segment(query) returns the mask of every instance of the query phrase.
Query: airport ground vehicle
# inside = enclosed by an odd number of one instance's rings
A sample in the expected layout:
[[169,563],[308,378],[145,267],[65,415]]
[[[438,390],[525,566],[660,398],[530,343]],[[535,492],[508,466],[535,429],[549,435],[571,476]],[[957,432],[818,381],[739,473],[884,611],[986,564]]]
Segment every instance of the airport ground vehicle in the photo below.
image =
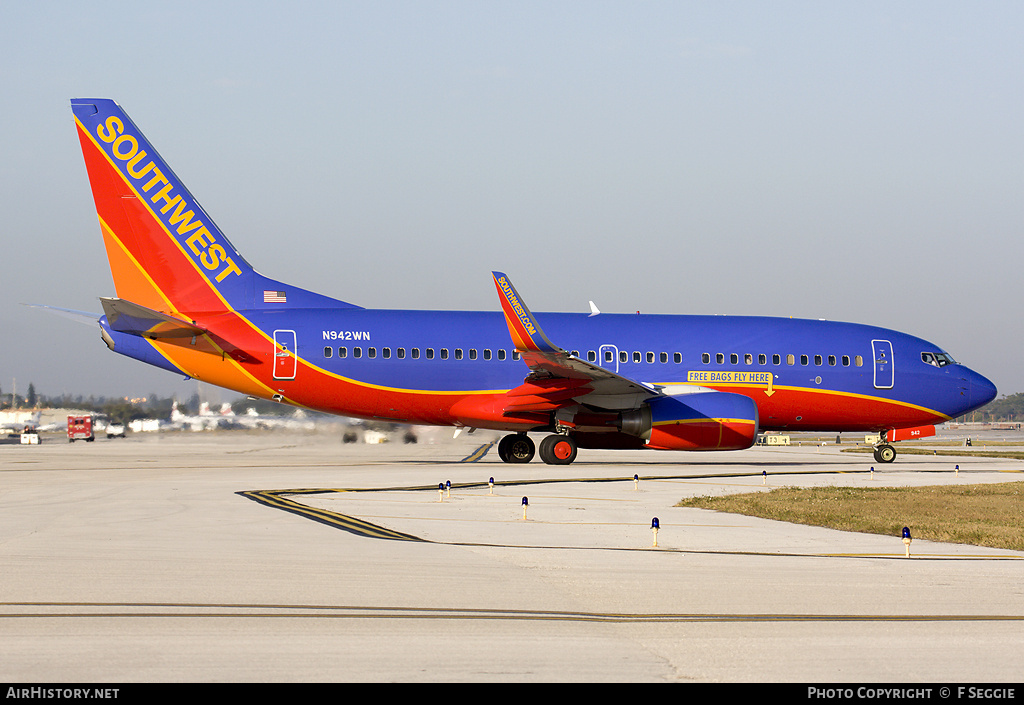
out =
[[67,435],[69,443],[78,440],[84,440],[91,443],[95,438],[93,428],[93,417],[90,415],[75,416],[69,415],[67,419]]

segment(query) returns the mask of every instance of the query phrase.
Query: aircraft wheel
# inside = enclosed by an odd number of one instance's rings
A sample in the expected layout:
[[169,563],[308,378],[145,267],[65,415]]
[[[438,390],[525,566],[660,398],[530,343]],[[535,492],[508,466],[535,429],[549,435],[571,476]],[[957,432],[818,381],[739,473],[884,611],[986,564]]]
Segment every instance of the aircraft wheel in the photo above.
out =
[[577,445],[570,436],[556,434],[545,437],[540,444],[539,453],[542,460],[547,464],[566,465],[571,464],[577,456]]
[[878,447],[875,451],[875,457],[878,462],[883,463],[892,463],[896,457],[896,451],[894,447],[887,444],[885,444]]
[[498,445],[498,454],[501,460],[508,463],[527,463],[534,457],[535,451],[535,446],[532,440],[526,434],[511,434],[502,438]]

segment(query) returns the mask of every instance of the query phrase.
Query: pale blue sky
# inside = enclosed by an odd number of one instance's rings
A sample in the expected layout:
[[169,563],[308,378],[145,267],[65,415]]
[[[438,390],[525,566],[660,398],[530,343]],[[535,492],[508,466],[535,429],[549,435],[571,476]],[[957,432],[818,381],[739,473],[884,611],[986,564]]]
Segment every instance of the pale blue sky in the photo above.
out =
[[0,286],[0,389],[9,393],[12,377],[47,394],[192,394],[196,385],[107,351],[96,330],[17,305],[23,301],[99,312],[97,297],[114,294],[69,105],[71,97],[109,97],[119,101],[251,264],[270,276],[368,307],[499,310],[489,271],[505,270],[534,311],[585,311],[591,298],[605,311],[774,315],[856,321],[894,328],[931,340],[993,380],[1003,394],[1023,391],[1021,308],[1024,212],[1024,5],[1013,2],[178,2],[155,9],[136,2],[0,2],[0,197],[6,229]]

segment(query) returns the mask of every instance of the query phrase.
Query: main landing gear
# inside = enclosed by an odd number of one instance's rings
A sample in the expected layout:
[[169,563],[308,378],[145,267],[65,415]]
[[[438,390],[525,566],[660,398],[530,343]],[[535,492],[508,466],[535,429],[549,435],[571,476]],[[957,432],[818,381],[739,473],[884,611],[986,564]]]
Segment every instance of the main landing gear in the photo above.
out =
[[877,463],[891,463],[895,460],[896,454],[895,447],[886,443],[875,447],[874,452],[874,457]]
[[[546,437],[542,440],[539,449],[540,458],[547,464],[568,465],[575,460],[577,453],[577,446],[575,442],[570,436],[561,434],[554,434]],[[535,455],[535,446],[532,440],[525,434],[512,434],[504,437],[498,442],[498,454],[502,461],[509,463],[528,463]]]
[[498,455],[503,462],[510,463],[527,463],[534,457],[535,451],[535,446],[532,440],[525,434],[513,434],[503,437],[498,444]]
[[577,456],[577,446],[575,442],[570,436],[557,434],[547,436],[542,440],[539,451],[541,459],[547,464],[566,465],[571,464]]

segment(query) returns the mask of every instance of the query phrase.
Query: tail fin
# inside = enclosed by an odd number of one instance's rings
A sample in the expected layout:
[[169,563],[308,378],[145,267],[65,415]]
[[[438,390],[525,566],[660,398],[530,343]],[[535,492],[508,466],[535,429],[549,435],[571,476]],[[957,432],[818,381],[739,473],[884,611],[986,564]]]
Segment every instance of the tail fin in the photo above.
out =
[[118,297],[157,311],[180,314],[288,306],[351,306],[262,276],[246,262],[118,104],[108,99],[73,99],[72,104],[109,261]]

